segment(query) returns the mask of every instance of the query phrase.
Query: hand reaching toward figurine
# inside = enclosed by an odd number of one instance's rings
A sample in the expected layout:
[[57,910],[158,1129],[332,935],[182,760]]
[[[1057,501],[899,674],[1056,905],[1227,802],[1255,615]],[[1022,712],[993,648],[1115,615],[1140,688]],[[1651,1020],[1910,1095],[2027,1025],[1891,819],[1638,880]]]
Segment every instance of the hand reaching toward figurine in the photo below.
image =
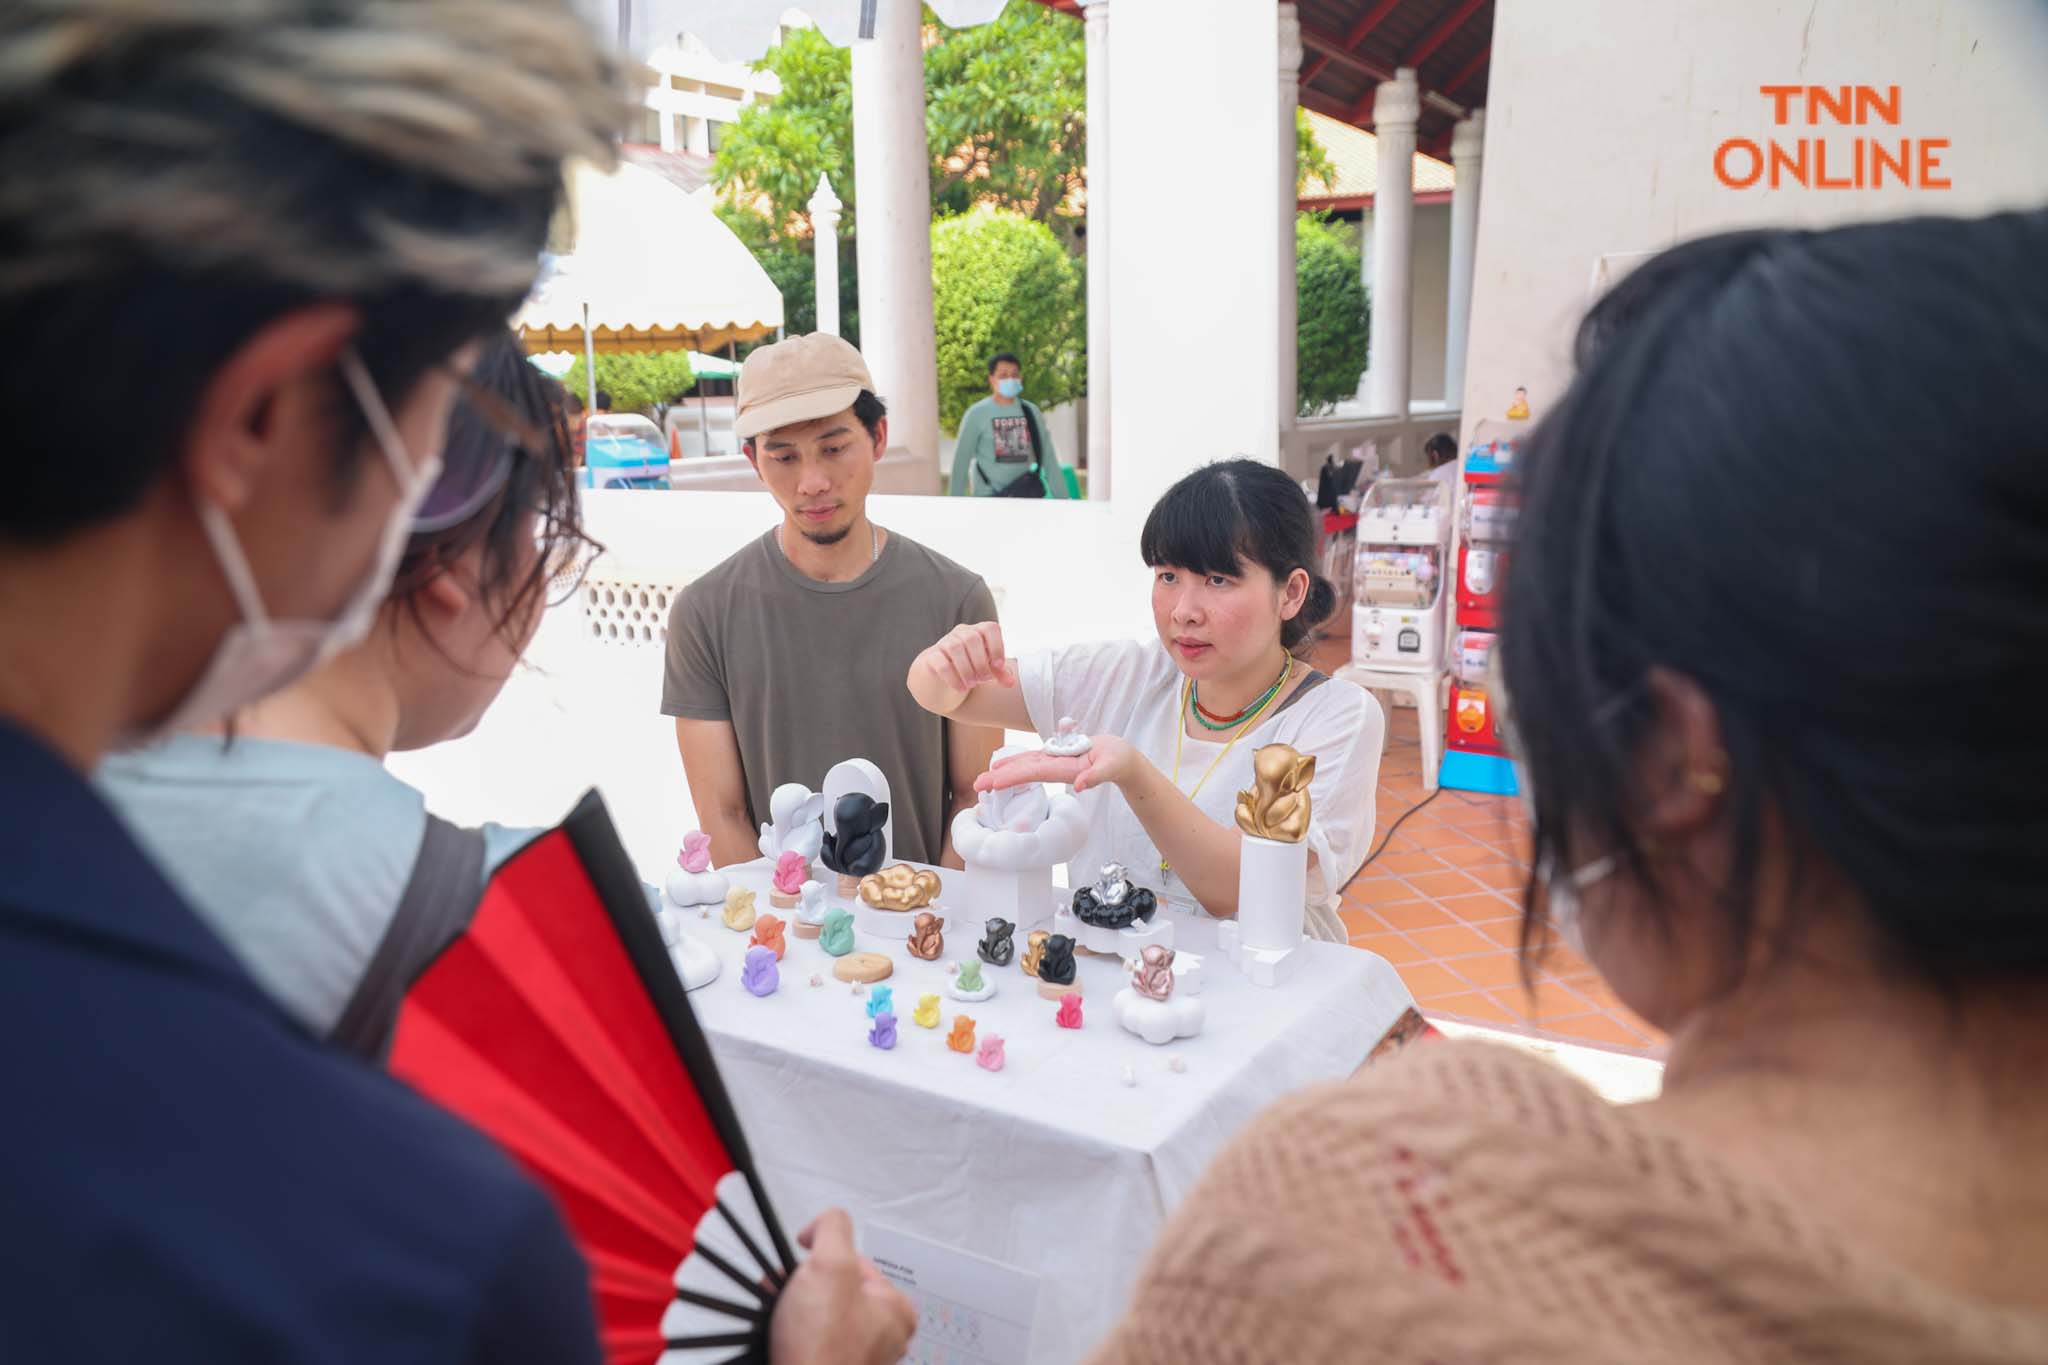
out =
[[1000,759],[976,779],[975,791],[1000,791],[1034,781],[1070,785],[1078,794],[1106,784],[1114,785],[1125,781],[1145,759],[1128,743],[1116,735],[1091,736],[1089,750],[1077,756],[1065,757],[1041,751],[1029,752]]
[[855,1248],[851,1221],[845,1211],[829,1208],[799,1235],[799,1242],[811,1253],[796,1270],[777,1300],[771,1327],[771,1365],[841,1365],[892,1365],[901,1359],[917,1326],[917,1314],[906,1298]]
[[911,672],[912,691],[922,706],[941,714],[951,713],[977,687],[991,682],[1012,690],[1019,684],[1014,664],[1007,658],[1000,626],[994,622],[959,625],[915,658]]

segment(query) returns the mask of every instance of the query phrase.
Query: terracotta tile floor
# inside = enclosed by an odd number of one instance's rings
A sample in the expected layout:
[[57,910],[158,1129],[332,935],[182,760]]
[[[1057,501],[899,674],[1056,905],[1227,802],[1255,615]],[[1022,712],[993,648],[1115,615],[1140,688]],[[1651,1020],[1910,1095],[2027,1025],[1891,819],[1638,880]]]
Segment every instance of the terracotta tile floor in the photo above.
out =
[[[1426,1016],[1646,1056],[1662,1056],[1663,1036],[1619,1003],[1589,965],[1562,944],[1552,944],[1525,985],[1516,949],[1521,935],[1519,898],[1527,867],[1527,820],[1517,799],[1446,790],[1406,819],[1345,892],[1342,913],[1354,944],[1380,954],[1396,966]],[[1415,710],[1391,707],[1377,798],[1376,842],[1425,795]],[[1327,670],[1344,662],[1349,641],[1327,641],[1317,662]]]

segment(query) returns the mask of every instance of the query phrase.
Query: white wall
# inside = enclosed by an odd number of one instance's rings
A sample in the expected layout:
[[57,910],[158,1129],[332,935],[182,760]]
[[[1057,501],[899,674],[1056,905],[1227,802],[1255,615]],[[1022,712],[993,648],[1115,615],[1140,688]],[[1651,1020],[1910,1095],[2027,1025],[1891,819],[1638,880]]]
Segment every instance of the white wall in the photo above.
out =
[[1450,205],[1446,204],[1419,204],[1414,207],[1411,265],[1412,292],[1410,400],[1443,400],[1444,394],[1450,239]]
[[[1527,385],[1537,417],[1569,380],[1568,338],[1586,302],[1591,267],[1601,254],[1655,249],[1718,229],[1769,224],[1816,225],[1910,213],[1970,214],[2048,202],[2048,9],[2033,0],[1721,0],[1711,5],[1614,0],[1499,0],[1495,13],[1472,326],[1463,410],[1466,424],[1502,416],[1516,385]],[[1942,163],[1954,186],[1947,190],[1728,189],[1713,176],[1712,151],[1726,138],[1821,135],[1837,142],[1857,129],[1774,127],[1760,84],[1900,85],[1902,121],[1888,135],[1950,138]]]
[[1115,0],[1110,17],[1110,79],[1114,109],[1108,153],[1115,221],[1107,259],[1090,265],[1109,274],[1114,403],[1110,441],[1115,504],[1143,513],[1175,478],[1200,463],[1239,452],[1274,462],[1282,413],[1275,356],[1283,343],[1278,315],[1280,231],[1292,231],[1292,197],[1283,216],[1279,175],[1278,24],[1274,4],[1243,0],[1193,6],[1185,0]]

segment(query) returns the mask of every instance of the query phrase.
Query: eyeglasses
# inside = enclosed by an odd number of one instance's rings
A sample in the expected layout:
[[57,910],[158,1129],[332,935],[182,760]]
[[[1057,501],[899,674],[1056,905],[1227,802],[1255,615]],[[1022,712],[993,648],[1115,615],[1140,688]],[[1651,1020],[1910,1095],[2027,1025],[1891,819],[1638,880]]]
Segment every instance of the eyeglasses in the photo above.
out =
[[444,452],[441,472],[413,518],[411,529],[413,535],[432,534],[460,525],[480,512],[506,486],[519,448],[515,437],[501,434],[496,442],[472,444],[463,454]]

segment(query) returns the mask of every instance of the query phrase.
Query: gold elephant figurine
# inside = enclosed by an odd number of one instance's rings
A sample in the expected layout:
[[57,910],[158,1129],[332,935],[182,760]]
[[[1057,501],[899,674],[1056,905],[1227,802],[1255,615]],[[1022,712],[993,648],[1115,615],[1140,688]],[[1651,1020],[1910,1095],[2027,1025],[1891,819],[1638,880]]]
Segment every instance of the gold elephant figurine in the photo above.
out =
[[1310,785],[1315,775],[1316,758],[1302,755],[1289,745],[1277,744],[1258,748],[1253,757],[1255,788],[1239,792],[1236,808],[1236,823],[1245,834],[1280,842],[1297,843],[1305,838],[1311,815]]

